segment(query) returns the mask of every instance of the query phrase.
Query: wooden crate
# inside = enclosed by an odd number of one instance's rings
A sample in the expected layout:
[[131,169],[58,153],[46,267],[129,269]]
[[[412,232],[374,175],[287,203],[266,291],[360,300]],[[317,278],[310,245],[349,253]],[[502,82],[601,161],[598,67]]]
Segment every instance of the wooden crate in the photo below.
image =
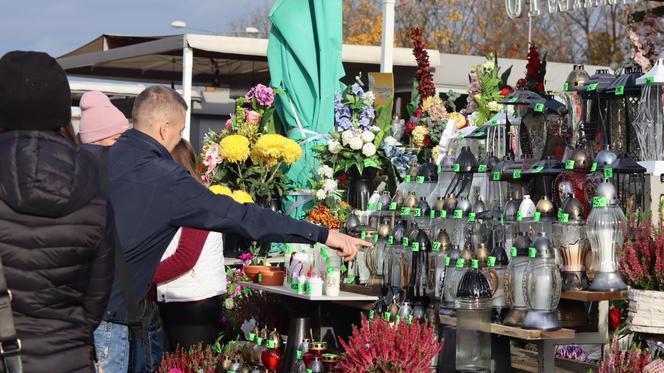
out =
[[664,334],[664,292],[660,291],[653,291],[633,289],[628,289],[629,307],[628,322],[632,331],[645,333],[658,334]]

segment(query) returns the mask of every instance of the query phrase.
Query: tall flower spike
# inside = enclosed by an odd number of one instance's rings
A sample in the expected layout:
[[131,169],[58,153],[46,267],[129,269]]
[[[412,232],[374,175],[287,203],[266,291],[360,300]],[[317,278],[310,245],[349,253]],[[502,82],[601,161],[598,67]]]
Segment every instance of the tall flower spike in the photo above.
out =
[[415,56],[418,66],[416,73],[416,78],[418,81],[418,91],[421,97],[421,103],[428,97],[435,95],[435,87],[432,76],[428,53],[425,48],[425,44],[423,38],[423,34],[420,28],[417,27],[410,30],[410,38],[413,45],[413,55]]

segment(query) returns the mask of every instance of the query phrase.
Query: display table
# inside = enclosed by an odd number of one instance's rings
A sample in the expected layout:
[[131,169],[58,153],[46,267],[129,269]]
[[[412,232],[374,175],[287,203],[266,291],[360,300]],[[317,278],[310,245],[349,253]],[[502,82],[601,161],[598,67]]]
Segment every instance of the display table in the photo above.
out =
[[338,296],[312,296],[305,294],[299,294],[283,286],[268,286],[250,282],[238,282],[241,286],[255,290],[260,290],[265,292],[311,301],[321,301],[344,302],[374,302],[378,300],[379,297],[341,291]]
[[[574,330],[565,328],[552,331],[547,331],[527,329],[520,328],[497,323],[491,323],[491,333],[504,336],[531,341],[538,341],[546,339],[565,339],[574,338],[575,334]],[[445,325],[456,326],[457,321],[456,317],[443,315],[440,315],[440,322]]]

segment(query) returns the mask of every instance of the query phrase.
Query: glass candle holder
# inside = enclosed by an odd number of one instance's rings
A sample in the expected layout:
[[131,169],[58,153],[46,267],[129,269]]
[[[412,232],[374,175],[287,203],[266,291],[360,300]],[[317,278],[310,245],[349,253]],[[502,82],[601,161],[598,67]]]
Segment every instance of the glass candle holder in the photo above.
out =
[[528,308],[528,313],[522,323],[522,327],[530,329],[552,330],[561,328],[557,315],[557,309],[560,298],[561,288],[561,279],[559,270],[555,262],[555,248],[551,242],[545,234],[541,233],[533,242],[533,246],[529,248],[529,259],[524,276],[524,283],[523,290]]

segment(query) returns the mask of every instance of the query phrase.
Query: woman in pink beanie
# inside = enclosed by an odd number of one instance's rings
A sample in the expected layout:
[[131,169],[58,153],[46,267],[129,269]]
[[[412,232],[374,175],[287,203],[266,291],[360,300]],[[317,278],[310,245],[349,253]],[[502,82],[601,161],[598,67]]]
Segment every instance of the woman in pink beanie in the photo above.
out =
[[94,144],[104,146],[110,146],[114,144],[123,132],[128,129],[128,121],[120,110],[119,110],[112,104],[107,96],[98,91],[91,91],[84,94],[81,98],[80,103],[81,113],[79,137],[82,143],[87,144]]

